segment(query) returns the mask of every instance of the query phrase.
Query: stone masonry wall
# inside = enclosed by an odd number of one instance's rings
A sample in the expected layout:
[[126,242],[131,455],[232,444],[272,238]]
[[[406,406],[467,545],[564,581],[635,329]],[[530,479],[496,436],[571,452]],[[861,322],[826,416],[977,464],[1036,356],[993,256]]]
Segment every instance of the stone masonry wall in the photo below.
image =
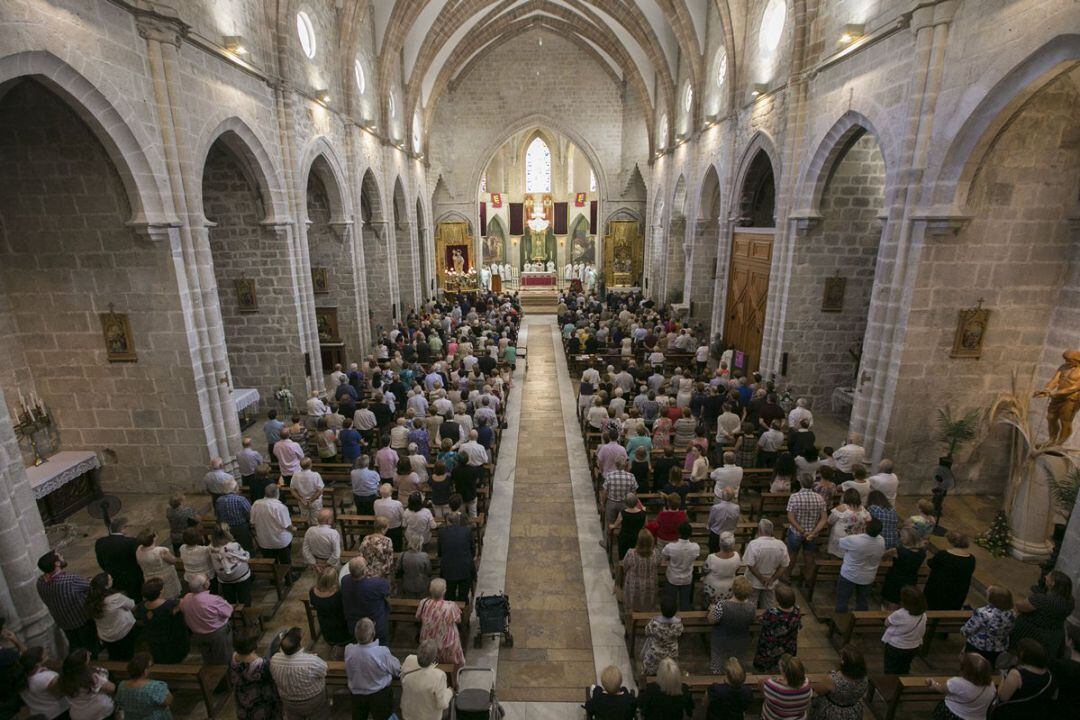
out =
[[337,309],[339,335],[345,346],[345,362],[361,362],[359,321],[357,314],[356,294],[358,290],[357,281],[353,273],[352,244],[341,239],[329,225],[331,214],[326,188],[316,174],[312,173],[309,177],[307,188],[308,244],[312,268],[321,267],[327,268],[328,290],[326,294],[315,293],[316,307],[333,307]]
[[[971,222],[955,237],[929,238],[923,250],[909,322],[900,385],[920,388],[919,399],[898,403],[890,428],[902,459],[911,461],[937,447],[929,417],[935,408],[950,404],[955,412],[987,408],[1000,393],[1010,389],[1012,372],[1024,384],[1043,359],[1047,330],[1069,270],[1070,243],[1075,241],[1066,218],[1075,208],[1080,162],[1075,109],[1080,103],[1080,88],[1072,77],[1063,76],[1042,90],[1005,127],[982,162],[970,194]],[[958,310],[974,306],[980,299],[991,312],[980,359],[950,358]],[[1000,490],[1007,458],[995,435],[980,451],[981,464],[969,464],[963,469],[972,490]],[[1049,379],[1044,370],[1039,385]]]
[[[848,352],[862,343],[874,280],[876,256],[881,235],[879,216],[883,213],[885,168],[881,153],[872,135],[863,132],[839,159],[826,184],[820,207],[822,218],[819,225],[796,243],[784,333],[783,350],[789,353],[788,378],[796,394],[807,398],[815,409],[827,408],[834,388],[854,386],[857,363]],[[825,280],[838,274],[847,280],[842,312],[825,312],[821,310]]]
[[[4,339],[21,349],[25,363],[33,372],[37,391],[50,408],[64,449],[100,449],[106,461],[102,479],[107,490],[182,486],[205,461],[205,448],[188,357],[187,340],[170,248],[137,235],[124,225],[131,213],[118,174],[91,132],[60,99],[34,81],[24,81],[7,92],[0,104],[0,219],[4,234],[0,262],[14,334]],[[137,362],[108,362],[99,314],[109,312],[109,306],[129,316]],[[11,387],[4,388],[9,403],[16,395]]]
[[[304,398],[304,366],[300,347],[289,248],[274,234],[260,225],[264,212],[261,199],[233,154],[220,143],[216,143],[208,154],[202,185],[205,216],[216,224],[209,233],[224,329],[234,387],[254,387],[269,401],[285,376],[296,398]],[[254,312],[240,311],[234,282],[241,278],[254,280],[258,309]]]

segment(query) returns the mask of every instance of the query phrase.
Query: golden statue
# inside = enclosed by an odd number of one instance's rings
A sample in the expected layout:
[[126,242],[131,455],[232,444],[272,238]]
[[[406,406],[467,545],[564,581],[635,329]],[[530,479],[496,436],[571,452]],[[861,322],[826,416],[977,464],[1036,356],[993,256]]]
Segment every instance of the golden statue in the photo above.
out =
[[1073,420],[1080,408],[1080,349],[1075,350],[1067,350],[1062,354],[1065,361],[1042,390],[1034,393],[1034,397],[1048,397],[1049,401],[1046,413],[1049,434],[1048,445],[1062,445],[1071,437]]

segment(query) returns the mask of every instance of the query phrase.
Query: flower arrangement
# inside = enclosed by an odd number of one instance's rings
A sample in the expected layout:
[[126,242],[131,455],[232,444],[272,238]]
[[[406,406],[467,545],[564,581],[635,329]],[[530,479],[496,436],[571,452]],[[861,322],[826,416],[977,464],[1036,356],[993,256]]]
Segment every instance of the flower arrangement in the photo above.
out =
[[285,412],[288,413],[292,411],[293,395],[289,388],[288,383],[285,377],[281,378],[282,383],[275,393],[275,398],[282,406]]

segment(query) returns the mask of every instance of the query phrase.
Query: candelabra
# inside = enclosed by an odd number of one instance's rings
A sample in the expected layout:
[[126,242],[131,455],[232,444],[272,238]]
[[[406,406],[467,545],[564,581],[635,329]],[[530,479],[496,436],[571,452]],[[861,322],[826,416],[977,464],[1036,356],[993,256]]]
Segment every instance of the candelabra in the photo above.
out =
[[46,459],[41,456],[35,436],[40,431],[45,429],[51,425],[52,419],[45,404],[33,391],[29,394],[29,404],[19,390],[19,408],[17,412],[13,428],[17,435],[28,437],[34,456],[34,466],[38,466],[44,463]]

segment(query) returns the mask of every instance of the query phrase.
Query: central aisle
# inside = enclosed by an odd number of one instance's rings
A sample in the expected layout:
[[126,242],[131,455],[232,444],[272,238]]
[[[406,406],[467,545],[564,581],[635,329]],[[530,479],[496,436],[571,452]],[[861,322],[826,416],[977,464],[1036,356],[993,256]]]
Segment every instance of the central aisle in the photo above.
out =
[[582,702],[584,689],[594,678],[594,657],[570,475],[570,469],[552,334],[553,316],[527,317],[529,366],[523,390],[516,462],[512,518],[506,568],[506,591],[511,598],[514,648],[503,647],[499,653],[497,693],[500,701],[555,702]]

